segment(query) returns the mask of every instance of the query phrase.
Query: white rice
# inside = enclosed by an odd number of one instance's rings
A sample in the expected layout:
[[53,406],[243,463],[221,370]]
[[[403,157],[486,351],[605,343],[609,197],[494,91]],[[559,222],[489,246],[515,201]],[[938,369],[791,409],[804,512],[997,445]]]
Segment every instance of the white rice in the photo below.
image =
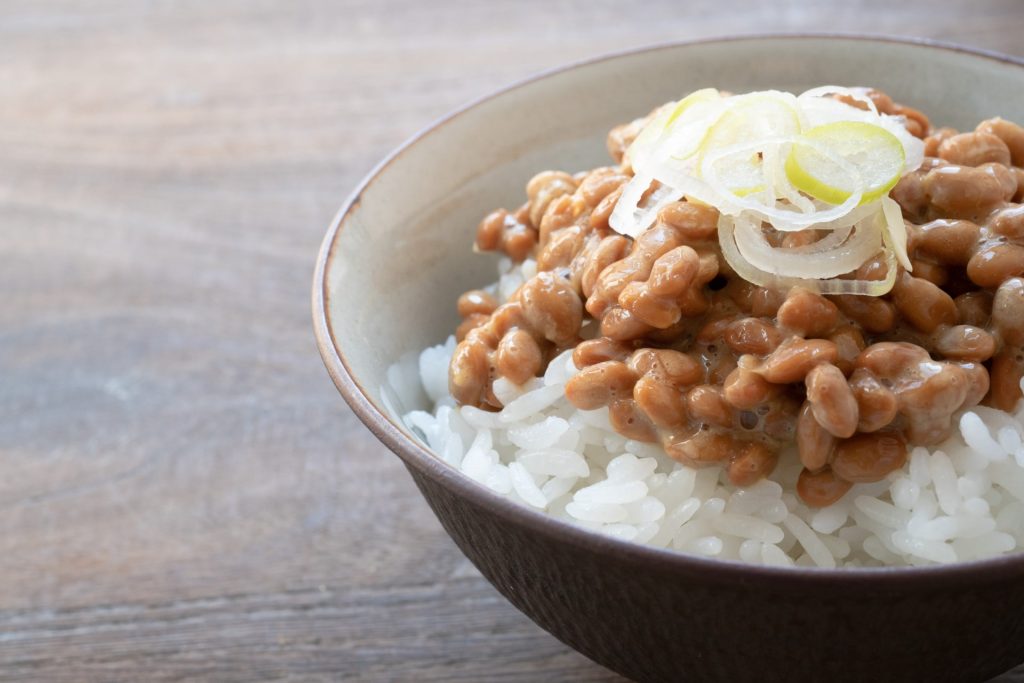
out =
[[[730,485],[721,468],[690,469],[668,458],[659,447],[626,439],[612,429],[606,410],[578,411],[564,398],[564,385],[576,372],[569,350],[553,360],[544,376],[517,387],[506,380],[496,382],[493,390],[506,407],[495,413],[455,405],[447,390],[447,367],[456,342],[452,339],[396,364],[388,372],[389,406],[432,406],[432,412],[413,410],[402,415],[403,423],[448,464],[499,494],[547,514],[616,538],[695,554],[756,564],[810,567],[921,565],[976,560],[1024,549],[1024,404],[1011,414],[979,406],[958,416],[958,431],[934,449],[914,447],[904,468],[873,484],[857,484],[841,499],[828,508],[810,509],[793,493],[801,466],[795,452],[784,453],[772,477],[744,489]],[[508,269],[491,291],[503,299],[536,269],[529,260],[521,269]]]

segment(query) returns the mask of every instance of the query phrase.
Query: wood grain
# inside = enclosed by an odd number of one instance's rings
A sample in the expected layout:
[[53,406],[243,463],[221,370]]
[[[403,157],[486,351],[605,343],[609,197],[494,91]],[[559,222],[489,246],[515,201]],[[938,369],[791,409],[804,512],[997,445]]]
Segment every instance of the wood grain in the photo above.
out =
[[[505,680],[613,681],[619,679],[564,647],[512,609],[473,570],[444,535],[400,466],[347,411],[320,365],[309,328],[308,291],[313,259],[325,227],[348,189],[390,148],[440,114],[501,84],[570,60],[657,41],[722,34],[790,30],[843,30],[917,34],[1023,55],[1024,12],[1017,0],[983,2],[864,1],[743,3],[736,0],[628,4],[606,0],[483,2],[198,0],[146,2],[6,0],[0,17],[0,681]],[[1024,668],[1000,681],[1024,680]]]

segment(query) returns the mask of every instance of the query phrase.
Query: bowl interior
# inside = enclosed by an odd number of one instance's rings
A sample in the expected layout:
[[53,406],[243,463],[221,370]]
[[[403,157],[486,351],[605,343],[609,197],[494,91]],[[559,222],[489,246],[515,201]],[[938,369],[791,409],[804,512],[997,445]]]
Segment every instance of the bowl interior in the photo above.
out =
[[[822,84],[872,85],[925,112],[935,123],[970,130],[979,121],[996,115],[1024,121],[1024,69],[1017,63],[946,47],[850,37],[767,37],[673,45],[596,60],[534,79],[485,99],[430,128],[382,164],[339,216],[340,228],[326,247],[325,289],[327,328],[351,375],[373,405],[387,416],[380,398],[388,367],[403,355],[443,341],[458,322],[454,302],[459,293],[495,280],[495,258],[472,253],[474,228],[485,213],[498,206],[514,208],[524,201],[524,184],[534,173],[547,169],[577,171],[610,163],[603,140],[611,126],[641,116],[657,105],[698,88],[711,86],[738,92],[770,88],[799,91]],[[402,405],[403,410],[426,406]]]

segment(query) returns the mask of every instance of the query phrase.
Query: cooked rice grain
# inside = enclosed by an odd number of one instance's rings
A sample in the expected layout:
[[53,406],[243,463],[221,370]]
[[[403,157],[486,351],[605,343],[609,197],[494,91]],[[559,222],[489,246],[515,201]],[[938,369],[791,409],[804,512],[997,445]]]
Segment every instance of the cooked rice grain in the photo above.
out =
[[[810,509],[793,494],[800,464],[795,452],[784,453],[773,476],[743,490],[730,485],[722,468],[692,470],[668,458],[657,446],[628,440],[612,429],[606,408],[581,412],[564,399],[564,384],[577,373],[569,350],[552,360],[544,375],[519,386],[500,379],[493,388],[506,407],[495,414],[469,406],[457,407],[447,391],[447,366],[456,342],[452,339],[396,364],[388,371],[387,405],[432,406],[433,412],[412,409],[401,416],[404,424],[447,463],[496,493],[556,517],[613,537],[699,555],[756,564],[817,567],[917,565],[973,560],[1015,552],[1024,545],[1024,405],[1011,414],[979,406],[960,415],[957,433],[934,449],[914,448],[906,465],[880,482],[855,485],[841,500],[823,509]],[[499,297],[519,286],[523,274],[512,268],[492,290]]]

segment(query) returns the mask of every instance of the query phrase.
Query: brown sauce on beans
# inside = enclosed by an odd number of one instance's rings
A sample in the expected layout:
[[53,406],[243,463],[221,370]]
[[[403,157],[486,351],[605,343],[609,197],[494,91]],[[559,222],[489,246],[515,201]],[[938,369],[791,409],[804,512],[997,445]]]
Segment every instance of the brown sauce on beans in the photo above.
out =
[[[799,288],[779,293],[738,279],[722,259],[717,240],[717,210],[684,200],[664,206],[652,227],[634,240],[611,231],[607,220],[632,172],[622,154],[645,123],[643,118],[612,130],[607,141],[615,165],[577,174],[546,170],[526,185],[527,202],[513,212],[501,208],[485,217],[477,230],[476,249],[502,252],[515,262],[535,258],[538,272],[504,303],[477,289],[459,297],[458,345],[450,365],[450,389],[457,402],[495,411],[501,407],[490,388],[498,376],[520,384],[542,373],[552,357],[570,347],[579,372],[566,385],[566,398],[580,410],[608,407],[611,424],[626,437],[661,444],[670,456],[690,466],[722,465],[733,483],[744,487],[771,473],[782,450],[793,444],[804,467],[796,491],[811,506],[829,505],[856,483],[877,481],[904,464],[910,446],[936,444],[953,432],[952,415],[979,402],[1009,410],[1021,396],[1019,385],[1024,367],[1024,128],[999,118],[982,122],[973,132],[933,127],[923,114],[874,91],[870,94],[880,112],[904,115],[909,132],[925,140],[926,161],[892,190],[907,223],[911,271],[899,270],[893,290],[882,297],[824,296]],[[814,242],[819,234],[810,230],[769,237],[789,247]],[[858,268],[857,278],[883,278],[886,266],[878,259]]]

